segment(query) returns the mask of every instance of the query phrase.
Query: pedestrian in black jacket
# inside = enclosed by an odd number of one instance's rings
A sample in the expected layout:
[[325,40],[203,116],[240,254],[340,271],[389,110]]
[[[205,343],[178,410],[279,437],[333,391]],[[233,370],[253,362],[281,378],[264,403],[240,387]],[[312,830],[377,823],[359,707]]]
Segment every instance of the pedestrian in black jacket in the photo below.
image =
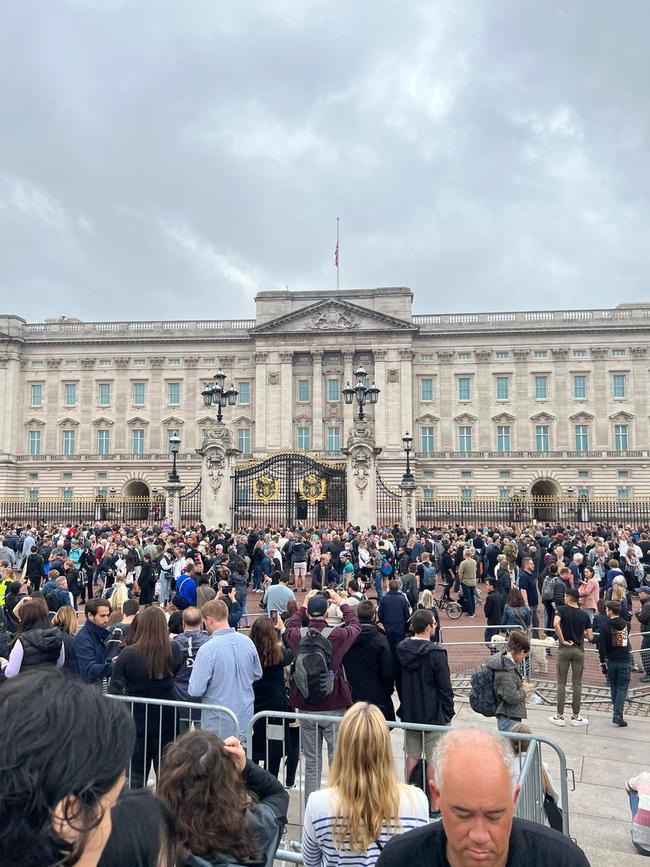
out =
[[[454,701],[446,650],[441,645],[431,641],[430,637],[434,628],[434,619],[431,612],[423,609],[415,612],[410,620],[415,637],[406,639],[398,645],[397,654],[402,670],[398,715],[402,721],[433,725],[447,725],[454,716]],[[428,733],[423,736],[418,732],[406,731],[404,748],[407,755],[405,771],[407,782],[415,766],[422,755],[423,745],[427,766],[427,779],[433,780],[432,758],[437,736],[433,733]]]
[[484,642],[489,643],[494,635],[500,631],[500,626],[502,622],[505,603],[505,597],[500,591],[498,583],[495,578],[488,578],[486,585],[486,594],[484,602],[484,612],[486,619],[488,625],[484,633]]
[[609,684],[613,709],[613,723],[621,727],[628,726],[623,717],[624,706],[630,682],[630,665],[629,624],[621,616],[621,603],[609,600],[605,602],[605,608],[607,619],[601,627],[598,639],[598,646],[601,669]]
[[645,674],[639,679],[644,683],[650,682],[650,588],[645,586],[639,588],[638,593],[641,604],[641,609],[636,615],[638,621],[643,635],[641,647],[641,658]]
[[395,713],[392,698],[394,687],[394,667],[393,658],[387,638],[383,632],[377,625],[376,607],[373,601],[363,600],[357,605],[356,610],[361,626],[361,632],[342,660],[354,702],[363,701],[374,704],[380,709],[387,720],[395,720]]
[[389,582],[389,591],[380,600],[378,610],[378,619],[382,623],[393,657],[396,675],[398,682],[400,677],[399,664],[397,657],[397,645],[406,638],[409,620],[411,612],[407,597],[400,591],[400,583],[396,578]]

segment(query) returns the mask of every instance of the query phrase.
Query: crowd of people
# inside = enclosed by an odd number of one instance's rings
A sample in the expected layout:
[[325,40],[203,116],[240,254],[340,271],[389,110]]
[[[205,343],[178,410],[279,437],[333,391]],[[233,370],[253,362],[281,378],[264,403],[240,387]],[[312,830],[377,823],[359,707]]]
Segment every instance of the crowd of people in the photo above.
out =
[[[449,727],[454,715],[454,695],[438,606],[455,594],[466,618],[475,618],[477,598],[483,603],[489,656],[472,679],[472,704],[502,731],[525,732],[526,705],[533,690],[522,664],[545,629],[553,630],[557,644],[557,709],[550,721],[564,726],[565,684],[572,673],[572,725],[586,725],[579,706],[585,641],[597,641],[603,671],[611,690],[614,724],[627,725],[623,711],[631,674],[630,629],[634,617],[645,634],[650,622],[650,538],[629,529],[537,527],[517,533],[508,528],[444,528],[439,530],[295,528],[231,532],[226,528],[121,527],[98,524],[61,527],[3,527],[0,551],[0,718],[13,696],[38,694],[44,703],[53,683],[72,706],[111,707],[113,737],[95,742],[100,750],[116,736],[126,743],[122,771],[128,766],[129,793],[118,797],[126,778],[108,770],[93,792],[55,789],[43,827],[43,859],[11,863],[75,863],[82,849],[108,842],[100,863],[131,846],[158,858],[137,864],[271,864],[282,831],[301,753],[304,761],[305,817],[302,850],[305,864],[382,864],[394,857],[440,851],[439,864],[586,864],[583,854],[553,830],[555,812],[546,811],[550,829],[513,819],[516,792],[511,783],[512,748],[495,735],[473,734],[493,761],[493,779],[504,779],[489,797],[467,792],[458,802],[452,780],[470,753],[453,732],[404,730],[405,780],[396,779],[386,721]],[[114,815],[141,814],[140,827],[98,832],[110,810]],[[136,699],[125,716],[101,691]],[[322,751],[325,743],[329,758],[329,784],[322,790]],[[88,831],[71,832],[82,806],[88,817]],[[255,713],[266,712],[252,727],[250,762],[244,753]],[[290,711],[301,714],[300,724],[272,715]],[[650,682],[650,648],[639,681]],[[186,714],[163,701],[191,703]],[[154,773],[158,795],[143,791]],[[14,840],[0,832],[0,856],[5,847]],[[499,833],[486,829],[498,812]],[[269,725],[284,736],[268,738]]]

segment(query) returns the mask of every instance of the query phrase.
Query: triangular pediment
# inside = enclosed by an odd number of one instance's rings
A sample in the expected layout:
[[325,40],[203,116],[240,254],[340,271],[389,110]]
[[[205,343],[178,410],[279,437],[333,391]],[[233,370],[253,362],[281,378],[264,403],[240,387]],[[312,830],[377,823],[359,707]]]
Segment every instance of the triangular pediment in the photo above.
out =
[[502,412],[498,414],[493,416],[492,417],[492,421],[497,423],[502,422],[512,422],[516,420],[516,416],[506,412]]
[[57,423],[58,426],[79,426],[79,421],[71,417],[67,417],[60,419]]
[[145,419],[141,417],[135,416],[127,419],[127,425],[131,426],[132,425],[147,425],[150,423]]
[[440,420],[439,417],[434,415],[430,413],[426,413],[417,417],[415,420],[418,424],[436,423]]
[[459,424],[470,424],[477,421],[477,417],[469,413],[466,412],[454,417],[453,421]]
[[250,333],[254,335],[291,333],[292,334],[303,332],[311,334],[315,332],[336,333],[378,332],[387,331],[401,333],[418,332],[419,328],[411,322],[363,307],[347,301],[333,299],[320,301],[252,328]]
[[111,426],[115,423],[107,417],[103,416],[104,417],[99,417],[93,420],[92,423],[95,426]]
[[592,414],[585,411],[580,412],[570,416],[570,421],[579,423],[584,422],[588,422],[594,419],[594,417]]
[[628,412],[621,410],[609,416],[610,420],[615,421],[627,422],[633,420],[634,416]]
[[45,427],[45,423],[42,419],[35,417],[30,417],[23,423],[27,427]]
[[555,416],[547,412],[543,411],[531,416],[531,420],[537,422],[550,422],[555,420]]
[[161,425],[168,427],[179,427],[183,425],[184,421],[178,417],[170,416],[161,420]]

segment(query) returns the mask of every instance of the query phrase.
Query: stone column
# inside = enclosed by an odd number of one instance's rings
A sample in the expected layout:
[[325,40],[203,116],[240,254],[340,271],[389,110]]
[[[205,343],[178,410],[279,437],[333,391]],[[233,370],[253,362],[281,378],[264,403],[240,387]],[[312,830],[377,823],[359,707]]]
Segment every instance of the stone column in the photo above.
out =
[[149,421],[145,451],[151,453],[164,451],[167,445],[163,441],[161,426],[161,421],[163,417],[163,406],[166,410],[167,396],[167,383],[163,380],[162,369],[165,363],[165,359],[162,355],[149,358],[151,369],[148,385],[149,392],[146,396],[148,410],[146,414]]
[[254,358],[256,366],[255,379],[255,429],[254,434],[255,440],[253,446],[255,452],[265,452],[267,448],[266,431],[266,405],[267,383],[267,365],[268,353],[260,351],[255,353]]
[[323,351],[312,351],[313,371],[312,398],[312,449],[316,451],[322,451],[324,447],[323,442],[324,433],[323,426],[323,376],[322,367]]
[[374,435],[371,425],[367,420],[357,420],[349,434],[346,447],[341,450],[347,457],[347,468],[346,477],[348,522],[365,530],[377,523],[377,466],[376,461],[381,449],[376,447]]
[[[344,363],[344,372],[342,388],[346,387],[349,382],[353,387],[356,383],[353,373],[353,352],[349,351],[342,352]],[[344,411],[343,415],[344,419],[343,434],[343,438],[350,436],[353,429],[353,423],[356,407],[355,402],[351,405],[344,404]]]
[[381,447],[384,448],[388,447],[386,419],[387,411],[386,374],[386,350],[374,350],[374,380],[375,384],[380,390],[379,398],[377,403],[374,407],[375,429],[375,434],[377,442],[381,443]]
[[414,423],[412,381],[413,353],[411,349],[400,349],[401,387],[401,423],[400,438],[407,431],[413,431]]
[[215,527],[220,523],[229,526],[231,522],[232,478],[235,460],[240,451],[232,446],[232,433],[223,422],[214,421],[205,431],[203,445],[196,451],[202,457],[201,478],[201,518],[207,528]]
[[416,503],[415,499],[416,489],[416,483],[414,479],[403,479],[400,485],[401,497],[401,519],[402,527],[408,530],[416,527]]
[[165,491],[165,513],[170,518],[174,528],[180,527],[180,497],[183,487],[182,483],[176,483],[168,482],[163,487]]
[[280,402],[277,408],[280,415],[280,435],[279,448],[290,448],[294,447],[293,426],[294,404],[293,381],[293,351],[288,352],[280,352]]
[[19,420],[22,421],[20,410],[20,355],[16,352],[10,352],[0,358],[0,400],[2,401],[3,411],[0,421],[0,496],[14,495],[18,493],[14,480],[16,468],[16,455],[18,451],[26,452],[26,442],[18,443],[18,436],[27,437],[26,429],[18,427]]
[[513,413],[518,416],[512,424],[511,450],[533,450],[535,446],[533,430],[530,420],[527,416],[521,417],[519,413],[519,407],[525,407],[529,405],[529,400],[528,396],[531,385],[529,381],[530,377],[528,361],[530,354],[530,348],[513,348],[513,354],[515,361],[515,369],[513,387],[512,405],[516,408]]
[[114,411],[116,420],[114,442],[111,443],[112,451],[116,453],[124,453],[128,452],[126,419],[134,414],[132,390],[132,386],[127,371],[131,360],[127,357],[116,357],[114,361],[115,367],[115,375],[113,385],[114,401]]
[[556,450],[575,450],[575,444],[571,423],[568,416],[574,412],[578,411],[573,401],[572,384],[568,381],[567,370],[567,361],[569,354],[569,349],[564,346],[550,349],[554,360],[553,370],[554,378],[551,384],[553,391],[553,407],[557,409],[556,413],[556,423],[555,427],[556,441],[551,447]]

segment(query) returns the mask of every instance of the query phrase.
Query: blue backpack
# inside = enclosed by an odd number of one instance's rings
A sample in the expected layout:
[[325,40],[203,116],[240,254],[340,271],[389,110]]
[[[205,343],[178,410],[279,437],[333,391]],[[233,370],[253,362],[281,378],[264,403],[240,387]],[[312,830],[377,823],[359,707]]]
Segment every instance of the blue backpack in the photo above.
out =
[[384,577],[391,577],[393,573],[393,567],[388,560],[384,560],[380,567],[380,574]]

